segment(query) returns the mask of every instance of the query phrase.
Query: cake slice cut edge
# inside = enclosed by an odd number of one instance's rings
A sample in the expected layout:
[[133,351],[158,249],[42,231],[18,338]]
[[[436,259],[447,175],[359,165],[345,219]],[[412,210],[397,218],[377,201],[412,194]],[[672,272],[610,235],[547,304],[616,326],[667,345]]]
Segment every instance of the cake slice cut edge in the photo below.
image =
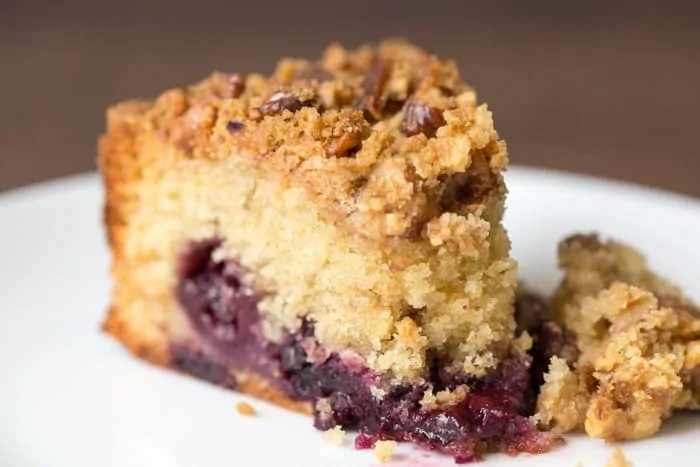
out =
[[314,416],[317,429],[359,429],[357,447],[371,447],[379,439],[410,441],[452,454],[458,462],[474,460],[487,450],[544,452],[558,439],[537,431],[528,418],[531,360],[523,340],[516,339],[512,305],[516,285],[515,262],[509,256],[509,238],[501,223],[506,192],[502,174],[507,164],[507,150],[494,128],[491,112],[476,100],[474,90],[462,82],[456,67],[401,40],[349,51],[332,44],[319,62],[283,59],[271,76],[216,73],[190,88],[169,90],[153,101],[131,101],[109,110],[107,131],[99,143],[99,161],[106,188],[105,221],[113,262],[114,293],[104,328],[140,357]]

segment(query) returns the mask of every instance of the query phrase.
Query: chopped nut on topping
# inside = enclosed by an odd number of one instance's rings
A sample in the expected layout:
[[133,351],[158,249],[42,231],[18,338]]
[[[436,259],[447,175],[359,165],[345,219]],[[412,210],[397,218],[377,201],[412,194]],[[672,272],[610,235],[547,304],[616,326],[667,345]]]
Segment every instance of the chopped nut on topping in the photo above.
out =
[[246,402],[240,402],[236,404],[236,409],[239,414],[246,416],[252,416],[256,415],[256,411],[253,406],[249,404]]
[[402,130],[406,135],[411,136],[422,133],[427,137],[431,137],[435,136],[437,129],[446,123],[441,110],[437,108],[430,106],[411,98],[406,105],[404,111],[404,119],[402,125]]
[[356,132],[348,132],[343,134],[338,138],[336,139],[328,146],[326,151],[328,155],[341,158],[351,156],[360,149],[362,142],[362,138],[360,134]]
[[229,89],[230,97],[234,98],[238,98],[242,94],[245,89],[245,76],[239,73],[234,73],[229,77],[228,84]]
[[359,107],[365,111],[365,115],[368,120],[376,120],[380,119],[383,108],[382,96],[383,90],[389,78],[391,70],[391,63],[387,60],[380,60],[375,61],[370,70],[365,77],[363,84],[363,94],[360,100]]
[[389,441],[381,440],[376,442],[374,450],[376,460],[381,463],[385,463],[391,460],[394,454],[397,445],[397,441]]
[[271,96],[266,103],[259,108],[260,113],[265,116],[277,115],[281,113],[285,110],[289,110],[291,112],[296,112],[306,106],[310,106],[311,102],[309,101],[302,102],[298,97],[290,93],[282,91],[278,91]]
[[293,80],[322,82],[333,80],[334,78],[333,74],[332,74],[317,63],[309,63],[308,65],[296,71],[292,76]]
[[339,445],[343,442],[345,434],[344,430],[338,424],[334,428],[324,431],[324,436],[326,440],[330,443],[335,445]]

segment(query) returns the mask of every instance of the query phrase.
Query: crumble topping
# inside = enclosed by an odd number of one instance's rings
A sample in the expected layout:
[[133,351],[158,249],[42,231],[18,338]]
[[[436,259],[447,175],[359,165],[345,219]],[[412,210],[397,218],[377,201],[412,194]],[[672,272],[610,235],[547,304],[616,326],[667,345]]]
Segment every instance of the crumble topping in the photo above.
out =
[[684,297],[680,289],[648,269],[645,259],[639,252],[624,244],[613,241],[604,243],[595,235],[576,235],[563,240],[559,246],[559,265],[565,272],[565,276],[552,301],[552,311],[555,318],[577,334],[578,344],[585,359],[589,351],[595,352],[598,346],[599,336],[593,328],[596,321],[580,313],[582,300],[594,295],[618,282],[638,287],[649,291],[657,298],[660,306],[672,308],[689,319],[700,316],[700,311],[688,298]]
[[539,397],[537,419],[543,427],[565,431],[583,426],[590,436],[603,438],[609,441],[643,438],[653,435],[675,408],[697,407],[699,398],[697,383],[698,366],[697,351],[700,340],[700,322],[696,308],[675,286],[648,270],[643,257],[632,248],[616,242],[603,243],[594,235],[572,237],[561,243],[559,253],[560,263],[567,273],[553,300],[553,314],[560,324],[575,335],[580,357],[572,364],[553,357]]
[[[163,139],[172,143],[187,157],[221,160],[247,156],[306,187],[320,208],[331,220],[344,222],[352,230],[374,239],[420,235],[423,225],[448,210],[447,199],[457,192],[464,196],[461,203],[476,209],[484,202],[499,200],[505,191],[500,174],[507,164],[507,150],[494,128],[492,116],[486,105],[478,105],[474,90],[462,82],[455,62],[440,59],[400,39],[348,51],[336,44],[329,47],[321,60],[315,62],[299,59],[282,59],[271,76],[216,73],[188,89],[173,89],[162,94],[151,106],[145,105],[139,109],[145,126],[158,129]],[[464,173],[489,182],[478,191],[469,189]],[[111,111],[111,121],[129,118],[123,105]],[[484,190],[497,192],[501,196],[468,198]],[[485,178],[478,174],[485,170],[490,174]]]
[[584,419],[588,404],[588,400],[585,394],[585,388],[581,388],[581,382],[577,374],[572,371],[564,359],[554,356],[551,360],[548,370],[544,375],[544,383],[541,387],[537,403],[536,413],[533,417],[534,421],[542,428],[557,433],[564,433],[579,427]]
[[[583,314],[590,316],[600,315],[601,319],[610,321],[609,336],[602,339],[598,356],[592,363],[592,377],[598,387],[591,397],[585,423],[586,432],[591,436],[613,440],[641,438],[650,436],[660,429],[661,421],[670,415],[671,407],[683,389],[681,373],[683,369],[685,348],[682,325],[674,310],[667,308],[658,308],[657,301],[652,294],[644,290],[618,283],[600,293],[596,299],[584,302]],[[585,365],[586,361],[580,361],[579,365]]]

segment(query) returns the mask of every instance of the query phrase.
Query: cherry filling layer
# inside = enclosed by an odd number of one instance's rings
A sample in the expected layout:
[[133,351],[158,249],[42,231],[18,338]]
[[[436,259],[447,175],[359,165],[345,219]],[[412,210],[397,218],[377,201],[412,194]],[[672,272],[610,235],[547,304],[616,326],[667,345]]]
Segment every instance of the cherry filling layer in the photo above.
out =
[[[247,370],[259,373],[291,399],[310,402],[314,408],[314,425],[323,431],[336,426],[360,431],[355,442],[357,448],[370,448],[378,440],[411,441],[427,448],[451,454],[460,463],[478,460],[482,452],[492,450],[539,453],[548,450],[552,443],[552,438],[537,431],[528,419],[531,359],[527,355],[506,361],[483,379],[443,374],[438,359],[433,359],[430,381],[416,385],[390,385],[367,369],[346,363],[336,354],[312,362],[306,353],[310,343],[315,344],[313,323],[305,320],[298,331],[287,333],[280,342],[271,342],[262,336],[257,305],[259,297],[244,285],[245,270],[234,261],[215,261],[211,255],[221,242],[214,240],[191,244],[181,258],[177,291],[179,300],[193,326],[206,343],[205,350],[179,345],[172,346],[172,361],[176,368],[220,385],[236,387],[229,370]],[[450,407],[426,409],[421,403],[426,390],[452,390],[461,385],[469,386],[468,394]],[[380,398],[376,387],[385,392]]]

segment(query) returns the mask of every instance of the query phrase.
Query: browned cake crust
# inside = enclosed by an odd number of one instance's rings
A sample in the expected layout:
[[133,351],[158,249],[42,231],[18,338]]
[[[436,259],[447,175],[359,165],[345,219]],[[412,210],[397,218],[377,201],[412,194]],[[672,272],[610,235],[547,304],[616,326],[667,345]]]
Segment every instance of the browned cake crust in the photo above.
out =
[[[123,342],[134,355],[155,364],[168,365],[170,358],[165,331],[156,327],[152,335],[143,336],[139,328],[142,323],[134,322],[124,318],[124,314],[120,312],[120,303],[129,298],[122,295],[132,287],[138,287],[138,284],[130,284],[126,261],[123,255],[127,223],[139,200],[134,192],[140,178],[137,143],[137,129],[132,122],[108,122],[109,132],[100,138],[98,147],[99,157],[98,161],[105,185],[105,200],[103,218],[106,229],[108,242],[113,255],[111,273],[116,283],[127,285],[115,288],[110,309],[106,320],[103,324],[103,330],[113,335]],[[123,111],[136,113],[143,106],[133,103],[124,105]]]

